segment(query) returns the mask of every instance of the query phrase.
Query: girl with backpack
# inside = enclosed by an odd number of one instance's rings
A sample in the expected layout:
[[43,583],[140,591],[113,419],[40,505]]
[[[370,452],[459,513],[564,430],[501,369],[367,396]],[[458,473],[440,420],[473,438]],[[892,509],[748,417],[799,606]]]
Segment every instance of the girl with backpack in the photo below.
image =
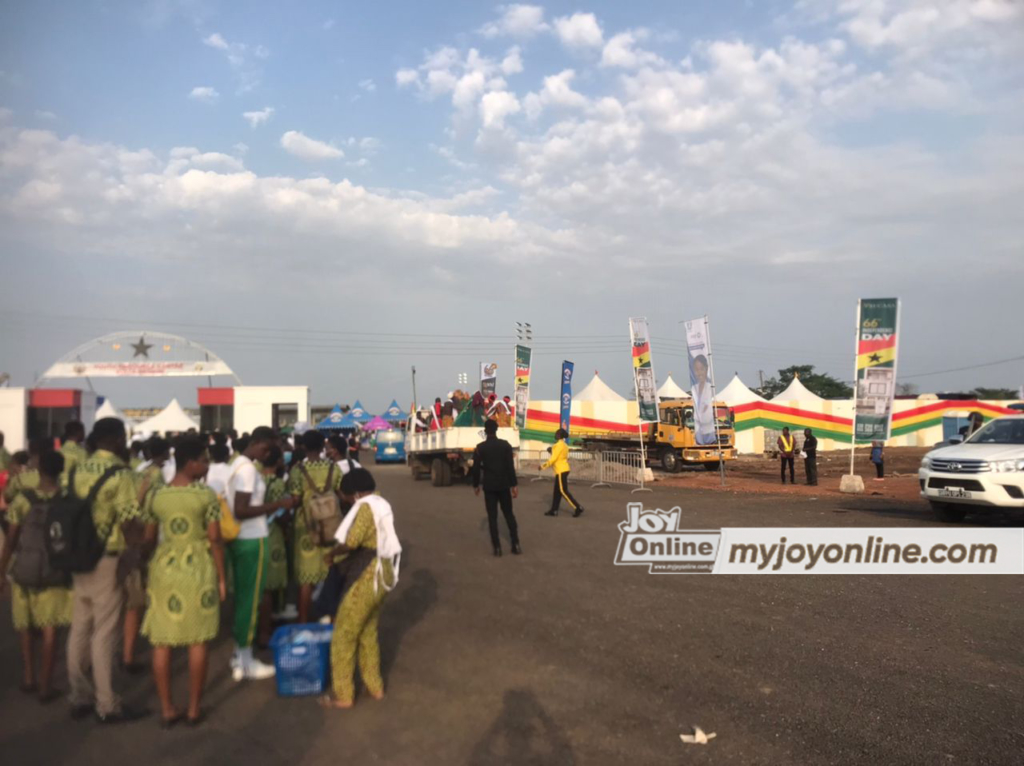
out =
[[[68,577],[48,569],[45,544],[46,512],[49,503],[60,491],[59,483],[64,464],[62,453],[48,450],[38,457],[38,485],[33,489],[24,489],[12,500],[7,513],[10,524],[0,556],[0,595],[7,587],[6,572],[12,553],[17,557],[13,571],[12,606],[14,628],[20,634],[23,663],[23,679],[19,689],[26,694],[38,693],[40,702],[46,704],[61,696],[51,685],[55,654],[57,628],[68,627],[71,622],[73,598]],[[42,656],[37,684],[33,654],[33,631],[40,631],[42,636]],[[51,582],[62,581],[62,584],[46,584]]]

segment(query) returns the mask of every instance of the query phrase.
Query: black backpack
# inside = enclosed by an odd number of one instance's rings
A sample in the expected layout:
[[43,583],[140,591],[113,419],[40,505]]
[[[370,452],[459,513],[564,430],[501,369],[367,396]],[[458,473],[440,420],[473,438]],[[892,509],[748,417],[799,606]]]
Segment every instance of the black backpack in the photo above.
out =
[[51,564],[47,545],[48,529],[47,518],[49,506],[52,501],[40,498],[34,490],[24,490],[22,494],[31,504],[31,509],[19,525],[19,534],[14,563],[11,570],[12,579],[20,586],[32,589],[67,586],[69,582],[68,573],[54,568]]
[[107,541],[99,537],[92,514],[92,507],[101,488],[115,473],[124,470],[124,466],[110,466],[92,486],[86,498],[79,498],[74,486],[75,468],[69,471],[67,492],[50,502],[46,518],[48,534],[46,540],[50,565],[57,570],[69,573],[85,573],[93,571],[104,554]]

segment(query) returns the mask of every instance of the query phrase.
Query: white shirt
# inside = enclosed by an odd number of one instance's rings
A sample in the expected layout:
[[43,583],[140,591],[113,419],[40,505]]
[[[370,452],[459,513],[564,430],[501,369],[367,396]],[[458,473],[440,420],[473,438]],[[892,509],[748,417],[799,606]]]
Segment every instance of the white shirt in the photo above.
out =
[[231,474],[231,466],[225,462],[223,463],[211,463],[206,478],[206,484],[219,496],[226,497],[227,482]]
[[[348,474],[350,470],[349,462],[346,458],[336,462],[337,467],[341,471],[341,475],[344,476]],[[356,468],[362,468],[361,464],[357,461],[353,459],[352,462],[352,466]]]
[[[231,474],[227,483],[225,496],[233,513],[235,512],[235,499],[237,492],[250,493],[250,506],[258,506],[263,504],[265,499],[266,484],[254,465],[253,461],[244,455],[240,455],[231,466]],[[240,528],[238,539],[260,539],[268,537],[269,531],[266,515],[245,519],[238,519]]]

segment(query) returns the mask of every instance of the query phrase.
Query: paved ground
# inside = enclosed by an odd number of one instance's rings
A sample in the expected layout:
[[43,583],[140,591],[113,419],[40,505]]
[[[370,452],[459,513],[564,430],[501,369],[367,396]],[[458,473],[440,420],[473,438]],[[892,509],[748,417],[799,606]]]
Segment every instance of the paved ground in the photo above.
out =
[[[202,730],[160,731],[154,719],[110,730],[68,720],[59,705],[44,709],[17,693],[17,648],[5,603],[0,621],[0,749],[7,764],[209,763],[246,765],[367,763],[412,764],[1019,764],[1024,747],[1024,577],[783,577],[651,576],[642,569],[611,565],[628,491],[578,489],[589,510],[581,519],[542,517],[550,485],[528,484],[518,505],[525,556],[491,558],[481,506],[465,486],[440,489],[410,479],[404,468],[378,468],[381,487],[397,508],[398,528],[406,546],[401,583],[386,603],[381,631],[389,696],[381,704],[362,697],[351,712],[323,712],[309,699],[277,699],[271,683],[236,685],[226,676],[228,641],[218,643],[207,700],[211,716]],[[784,497],[665,488],[644,499],[650,505],[683,507],[689,526],[931,526],[927,509],[882,498]],[[681,745],[678,735],[695,723],[719,735],[709,746]],[[129,699],[156,704],[149,678],[129,682]],[[980,523],[1020,525],[1020,517],[997,516]],[[183,672],[177,694],[184,701]]]

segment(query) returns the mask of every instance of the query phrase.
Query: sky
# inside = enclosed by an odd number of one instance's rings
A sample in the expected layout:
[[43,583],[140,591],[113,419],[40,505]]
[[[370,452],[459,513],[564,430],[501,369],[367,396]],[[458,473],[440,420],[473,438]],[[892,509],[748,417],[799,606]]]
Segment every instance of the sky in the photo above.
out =
[[[411,397],[410,368],[415,364],[420,399],[445,393],[482,361],[499,363],[500,390],[511,390],[515,321],[534,328],[534,397],[555,398],[562,359],[574,360],[580,386],[596,371],[623,395],[632,391],[628,317],[649,317],[655,373],[686,385],[682,320],[708,315],[719,386],[738,373],[750,385],[790,364],[811,364],[844,380],[852,377],[856,299],[897,296],[902,300],[899,378],[923,391],[1023,385],[1024,241],[1024,4],[1007,0],[837,0],[518,4],[393,2],[389,3],[42,0],[0,6],[0,368],[21,386],[79,344],[114,330],[160,330],[197,340],[219,354],[247,384],[309,384],[315,404],[361,400],[372,411]],[[198,380],[94,382],[120,406],[162,404],[171,393],[194,405]]]

